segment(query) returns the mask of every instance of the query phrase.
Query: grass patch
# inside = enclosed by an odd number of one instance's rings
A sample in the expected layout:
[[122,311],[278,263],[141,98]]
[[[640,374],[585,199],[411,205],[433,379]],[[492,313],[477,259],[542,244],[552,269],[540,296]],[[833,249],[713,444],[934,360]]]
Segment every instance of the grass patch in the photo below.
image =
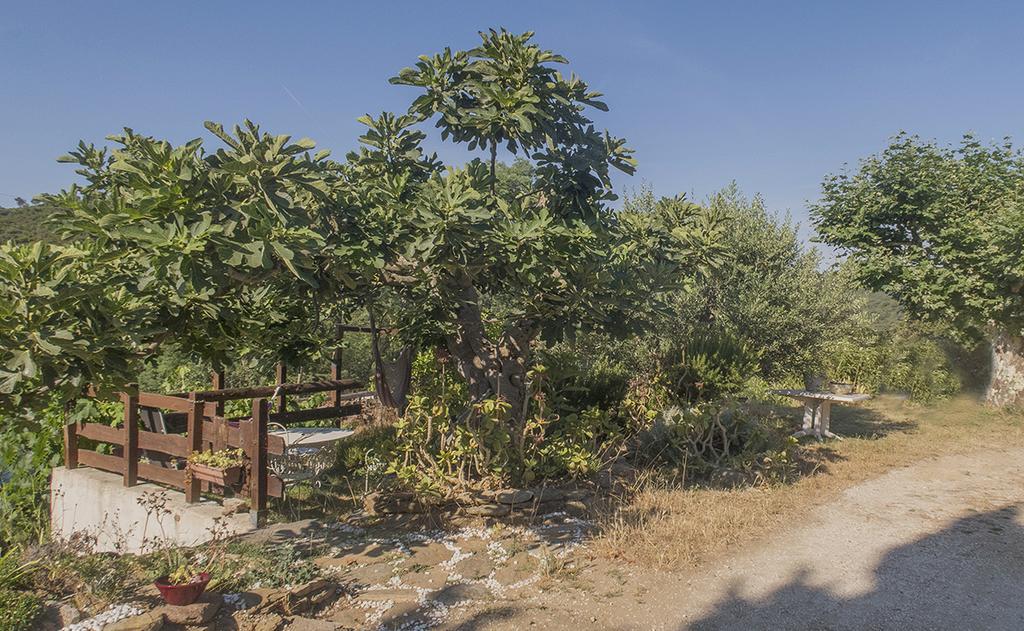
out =
[[[726,489],[675,486],[649,482],[637,489],[629,500],[609,510],[602,519],[603,533],[594,543],[594,548],[604,556],[659,568],[695,567],[722,553],[763,536],[802,513],[836,497],[844,489],[893,469],[922,459],[950,454],[1024,445],[1024,414],[987,409],[967,396],[924,406],[884,397],[859,408],[833,407],[833,430],[847,438],[822,444],[804,443],[808,458],[817,464],[812,471],[792,484]],[[798,410],[793,410],[793,428],[797,427]]]

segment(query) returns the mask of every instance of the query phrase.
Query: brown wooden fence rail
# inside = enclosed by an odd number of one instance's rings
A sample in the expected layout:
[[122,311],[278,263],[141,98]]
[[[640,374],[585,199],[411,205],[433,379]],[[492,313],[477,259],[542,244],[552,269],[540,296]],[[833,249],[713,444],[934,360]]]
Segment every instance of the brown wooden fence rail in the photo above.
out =
[[[197,502],[203,489],[201,480],[186,478],[185,471],[168,466],[175,457],[184,460],[194,451],[242,448],[249,461],[249,472],[242,492],[251,502],[250,513],[256,523],[260,523],[266,510],[268,497],[282,497],[284,490],[283,482],[268,469],[268,456],[285,454],[285,443],[282,437],[268,434],[268,423],[272,421],[283,425],[320,419],[337,418],[358,414],[361,409],[358,399],[373,393],[353,391],[362,384],[354,380],[331,379],[323,381],[250,388],[221,388],[178,395],[168,395],[131,390],[120,395],[124,408],[124,422],[122,428],[96,423],[70,423],[65,426],[65,465],[69,468],[85,466],[123,475],[124,486],[134,486],[142,479],[183,490],[187,502]],[[185,415],[186,434],[160,433],[141,429],[139,421],[140,407],[162,410]],[[270,412],[272,396],[308,394],[331,391],[331,398],[325,407],[294,411]],[[223,403],[227,401],[252,399],[252,412],[249,418],[229,419],[223,416]],[[105,454],[79,445],[82,438],[113,446],[111,454]],[[207,485],[206,491],[217,493],[218,489]]]

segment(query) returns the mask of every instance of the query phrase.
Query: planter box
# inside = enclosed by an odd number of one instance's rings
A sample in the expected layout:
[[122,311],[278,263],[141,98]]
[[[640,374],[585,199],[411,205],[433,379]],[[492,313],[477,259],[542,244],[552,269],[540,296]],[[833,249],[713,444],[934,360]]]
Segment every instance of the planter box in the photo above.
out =
[[202,480],[219,486],[230,487],[238,484],[241,477],[242,466],[238,465],[226,468],[216,468],[201,464],[189,463],[188,468],[193,479]]
[[838,394],[842,395],[851,394],[854,392],[855,388],[854,384],[841,382],[830,382],[829,387],[830,392],[834,394]]

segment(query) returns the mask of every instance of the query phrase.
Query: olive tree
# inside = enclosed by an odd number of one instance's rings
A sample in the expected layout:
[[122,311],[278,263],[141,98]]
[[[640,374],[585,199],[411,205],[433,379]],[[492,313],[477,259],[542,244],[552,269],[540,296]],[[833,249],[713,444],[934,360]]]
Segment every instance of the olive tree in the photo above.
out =
[[[510,404],[512,425],[523,423],[529,401],[528,371],[533,343],[595,330],[636,330],[649,306],[714,262],[717,251],[718,224],[696,204],[674,204],[646,213],[614,210],[611,171],[633,173],[635,162],[624,141],[596,129],[588,111],[608,109],[581,78],[557,70],[567,60],[532,43],[532,33],[493,31],[481,33],[481,44],[473,49],[422,56],[416,66],[402,70],[391,82],[419,91],[406,114],[361,119],[368,127],[361,150],[351,155],[345,167],[350,213],[363,217],[363,234],[382,254],[376,272],[366,286],[395,295],[406,307],[398,316],[404,329],[438,341],[454,359],[474,401],[498,397]],[[460,167],[445,167],[420,147],[428,122],[433,122],[441,137],[485,154]],[[498,186],[498,157],[508,152],[530,163],[525,186]]]
[[1024,156],[1007,142],[987,147],[967,135],[958,147],[946,147],[901,134],[880,154],[863,160],[856,172],[829,176],[824,182],[822,200],[812,209],[816,226],[823,240],[849,255],[863,284],[893,296],[910,314],[921,319],[948,323],[962,336],[985,336],[992,344],[992,373],[985,400],[995,406],[1024,403],[1024,256]]
[[[854,296],[855,284],[838,270],[822,270],[819,252],[801,243],[796,226],[787,219],[773,216],[759,195],[747,199],[734,182],[708,198],[707,209],[722,219],[725,260],[712,275],[702,279],[691,290],[677,292],[672,302],[672,310],[659,322],[658,335],[673,345],[685,345],[690,340],[739,342],[757,362],[760,376],[770,381],[795,380],[823,371],[827,346],[849,331],[851,318],[863,305]],[[651,208],[660,203],[650,188],[642,188],[639,193],[626,199],[626,208]]]

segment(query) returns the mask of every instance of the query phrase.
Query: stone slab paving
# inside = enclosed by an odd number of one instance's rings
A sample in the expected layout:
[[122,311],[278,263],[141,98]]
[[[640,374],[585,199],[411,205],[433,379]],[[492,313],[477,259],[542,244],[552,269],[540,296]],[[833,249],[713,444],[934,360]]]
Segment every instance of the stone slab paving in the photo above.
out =
[[550,560],[564,557],[581,545],[593,529],[593,524],[565,513],[553,513],[539,518],[536,524],[525,526],[499,524],[491,527],[468,527],[453,531],[427,531],[402,533],[389,536],[375,536],[374,531],[347,524],[322,525],[330,533],[322,538],[329,543],[328,552],[314,561],[331,579],[345,585],[345,595],[319,616],[344,628],[359,629],[426,629],[445,623],[454,611],[478,603],[488,603],[514,597],[518,591],[540,580]]
[[224,620],[230,619],[239,631],[275,631],[295,629],[416,630],[445,625],[454,614],[476,605],[486,606],[525,596],[525,588],[541,580],[547,568],[557,565],[584,542],[594,529],[594,524],[562,511],[541,516],[528,525],[500,524],[448,530],[415,529],[409,525],[381,524],[362,526],[347,522],[327,523],[310,520],[280,525],[258,535],[261,544],[285,543],[321,552],[314,562],[326,576],[294,587],[256,589],[246,593],[217,595],[216,608],[206,601],[169,612],[167,606],[147,612],[143,602],[118,605],[92,618],[64,627],[69,631],[134,631],[163,628],[198,628],[220,611]]

